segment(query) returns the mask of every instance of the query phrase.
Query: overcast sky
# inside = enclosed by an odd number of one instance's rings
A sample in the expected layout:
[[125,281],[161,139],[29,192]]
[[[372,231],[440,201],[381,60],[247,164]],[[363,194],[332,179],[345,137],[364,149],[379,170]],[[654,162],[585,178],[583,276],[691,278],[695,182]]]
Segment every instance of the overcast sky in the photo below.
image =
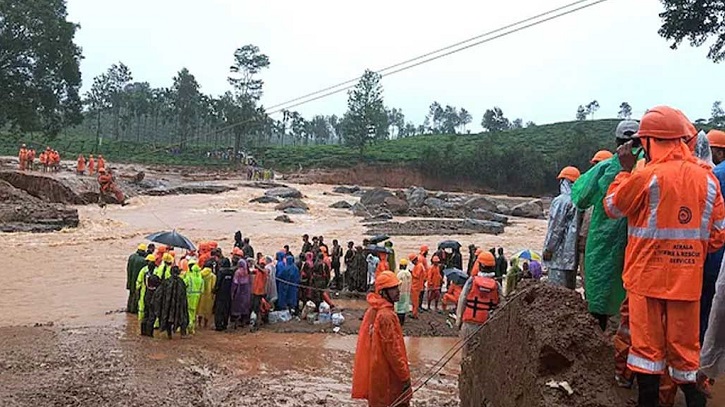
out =
[[[82,24],[75,41],[83,48],[82,74],[85,92],[95,76],[120,60],[129,66],[136,81],[146,81],[155,87],[170,87],[174,74],[186,66],[200,83],[204,93],[218,95],[229,89],[226,79],[235,48],[252,43],[270,57],[271,65],[264,73],[264,105],[270,106],[358,76],[367,68],[379,69],[568,3],[574,0],[439,1],[417,0],[316,1],[282,0],[267,1],[221,0],[68,0],[69,20]],[[386,106],[402,108],[407,120],[420,125],[432,101],[466,108],[473,116],[473,129],[478,131],[484,110],[499,105],[510,119],[519,117],[540,124],[574,119],[577,106],[595,99],[602,105],[597,117],[615,117],[621,102],[628,101],[638,117],[648,107],[666,103],[680,108],[693,120],[709,117],[713,100],[725,99],[724,65],[706,60],[707,47],[670,50],[668,42],[658,36],[660,0],[611,0],[607,2],[383,79]],[[295,108],[308,119],[315,114],[343,114],[346,109],[345,92]]]

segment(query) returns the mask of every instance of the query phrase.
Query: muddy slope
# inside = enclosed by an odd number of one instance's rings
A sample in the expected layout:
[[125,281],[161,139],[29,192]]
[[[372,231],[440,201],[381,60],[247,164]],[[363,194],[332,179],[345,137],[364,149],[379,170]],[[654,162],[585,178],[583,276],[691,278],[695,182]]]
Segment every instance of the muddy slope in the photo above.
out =
[[[578,294],[573,291],[546,284],[537,284],[528,288],[512,299],[510,303],[498,311],[498,315],[478,333],[472,342],[471,352],[462,360],[462,373],[459,377],[459,388],[462,407],[476,407],[486,405],[492,407],[613,407],[625,406],[627,401],[621,399],[614,382],[613,348],[599,330],[594,320],[588,313],[584,302]],[[560,389],[549,388],[546,384],[552,380],[559,382],[566,381],[575,392],[571,395]]]
[[50,203],[46,202],[12,186],[7,182],[0,179],[0,232],[46,232],[57,231],[67,227],[77,227],[79,223],[78,211],[62,204]]

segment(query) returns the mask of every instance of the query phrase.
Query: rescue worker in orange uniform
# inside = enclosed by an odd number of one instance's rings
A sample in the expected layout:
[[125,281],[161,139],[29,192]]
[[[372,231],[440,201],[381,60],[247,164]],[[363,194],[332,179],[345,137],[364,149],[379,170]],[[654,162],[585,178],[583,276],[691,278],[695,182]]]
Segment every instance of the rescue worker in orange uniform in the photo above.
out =
[[460,295],[462,291],[462,287],[455,283],[456,282],[451,282],[446,293],[442,299],[442,309],[445,313],[447,310],[447,305],[452,304],[457,305],[460,298]]
[[637,161],[629,143],[619,147],[617,151],[622,170],[611,184],[604,202],[606,213],[611,218],[628,217],[628,241],[623,278],[628,294],[632,346],[628,358],[628,367],[636,373],[639,386],[639,407],[657,406],[660,378],[667,367],[674,382],[679,384],[685,394],[688,407],[705,406],[705,396],[695,386],[699,364],[699,324],[692,321],[699,321],[700,296],[703,280],[703,268],[706,254],[718,250],[725,242],[725,209],[718,181],[711,172],[701,166],[683,141],[691,133],[678,110],[664,106],[659,106],[649,110],[643,117],[637,137],[641,139],[647,163],[641,170],[631,173]]
[[[477,260],[477,273],[470,277],[466,282],[460,295],[456,310],[457,320],[457,324],[461,331],[460,332],[462,338],[467,338],[476,332],[478,328],[488,320],[490,312],[499,304],[502,293],[500,284],[494,279],[495,275],[495,258],[493,254],[489,252],[482,252]],[[464,356],[467,352],[467,344],[463,350]]]
[[40,153],[39,158],[40,170],[41,172],[45,172],[46,171],[47,159],[47,155],[44,151]]
[[86,161],[83,155],[79,154],[77,161],[77,174],[80,175],[84,175],[86,167]]
[[95,165],[95,160],[92,153],[91,155],[90,153],[89,158],[87,163],[89,174],[90,175],[94,175],[96,170]]
[[410,375],[402,328],[392,306],[400,297],[399,287],[400,281],[392,271],[383,271],[375,281],[375,292],[368,294],[367,301],[370,306],[366,312],[360,327],[355,356],[353,371],[352,399],[366,399],[369,407],[395,407],[408,406],[412,396]]
[[410,254],[408,258],[413,265],[414,265],[411,271],[412,278],[411,289],[412,311],[412,318],[417,319],[420,311],[424,292],[426,277],[426,270],[424,265],[419,256],[415,254]]
[[127,205],[123,192],[115,185],[114,180],[112,174],[108,173],[104,168],[100,168],[99,171],[98,181],[100,189],[101,197],[101,201],[105,203],[105,195],[113,194],[117,202],[118,202],[123,206]]
[[97,162],[97,170],[100,172],[101,169],[105,169],[105,165],[106,165],[105,161],[102,155],[99,154]]
[[26,164],[27,156],[28,152],[25,144],[22,144],[18,154],[19,166],[19,170],[24,171],[26,168]]
[[57,150],[52,150],[51,155],[51,164],[52,170],[53,172],[57,172],[59,171],[60,159],[59,152],[58,154]]
[[26,165],[26,169],[31,170],[31,172],[34,168],[34,161],[36,157],[36,153],[35,149],[29,149],[27,155]]
[[379,261],[375,271],[375,275],[376,279],[377,277],[381,272],[390,270],[390,266],[388,260],[388,254],[384,252],[379,252],[378,255]]
[[431,308],[431,301],[436,306],[432,309],[438,311],[438,305],[441,295],[442,280],[443,280],[440,260],[438,256],[433,256],[431,260],[432,264],[427,274],[427,292],[428,296],[427,301],[427,307],[430,312]]

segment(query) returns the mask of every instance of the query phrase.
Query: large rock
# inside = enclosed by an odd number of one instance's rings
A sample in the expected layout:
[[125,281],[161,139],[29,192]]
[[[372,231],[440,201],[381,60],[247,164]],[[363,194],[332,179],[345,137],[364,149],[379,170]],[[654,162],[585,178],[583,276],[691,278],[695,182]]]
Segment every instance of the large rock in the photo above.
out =
[[277,188],[272,188],[265,191],[265,195],[267,196],[281,198],[297,198],[299,199],[303,197],[302,193],[298,190],[290,187],[275,187]]
[[385,198],[383,202],[383,206],[393,213],[396,214],[403,214],[407,212],[409,208],[408,202],[395,196],[391,196],[386,198]]
[[494,201],[487,197],[483,196],[475,196],[466,201],[464,205],[468,210],[483,209],[492,212],[497,212],[497,205]]
[[289,216],[285,215],[279,215],[281,216],[277,216],[274,220],[279,222],[288,223],[294,223],[290,218]]
[[380,188],[374,188],[364,193],[361,198],[359,202],[367,207],[384,205],[386,198],[395,197],[393,193],[387,190]]
[[438,209],[442,208],[445,203],[446,202],[438,198],[430,197],[432,198],[427,198],[424,203],[428,207],[432,209]]
[[499,204],[498,203],[496,212],[503,215],[511,215],[511,210],[507,205],[501,204]]
[[334,202],[331,206],[330,204],[330,208],[339,209],[348,209],[352,208],[352,206],[349,202],[345,201],[339,201],[335,203]]
[[[585,301],[573,290],[548,284],[534,284],[508,297],[506,303],[494,312],[485,325],[470,340],[461,363],[459,379],[460,407],[494,406],[499,407],[623,407],[629,405],[620,395],[614,380],[613,347],[588,312]],[[574,391],[571,395],[559,388],[551,388],[546,384],[552,381],[568,383]]]
[[469,212],[469,217],[472,219],[490,221],[492,221],[504,224],[508,224],[509,219],[505,216],[482,209],[476,209]]
[[424,202],[428,197],[428,192],[424,188],[418,187],[413,187],[410,191],[408,195],[408,202],[410,206],[415,208],[423,206]]
[[[504,225],[496,222],[472,220],[472,219],[461,220],[445,219],[416,219],[403,222],[386,222],[370,225],[367,234],[372,235],[382,234],[395,235],[423,236],[424,235],[448,235],[452,234],[463,235],[468,235],[481,233],[494,234],[499,234],[504,232]],[[371,218],[368,220],[375,220]]]
[[497,235],[504,233],[504,224],[497,222],[484,220],[470,219],[464,219],[463,228],[466,229],[474,230],[480,233],[492,234]]
[[332,191],[338,193],[348,194],[352,194],[356,193],[360,191],[360,187],[358,186],[335,186]]
[[307,210],[303,208],[295,207],[284,208],[283,212],[287,214],[293,214],[298,215],[307,214]]
[[373,215],[367,217],[362,221],[366,222],[383,221],[387,221],[393,219],[393,214],[389,211],[385,210],[383,210]]
[[309,209],[309,207],[306,203],[299,199],[293,198],[289,198],[275,206],[275,210],[281,210],[283,211],[292,208],[297,208],[305,210],[305,211]]
[[357,202],[352,206],[351,210],[354,216],[368,217],[371,216],[369,211],[366,207],[366,206],[361,203]]
[[260,203],[264,204],[271,203],[280,203],[279,199],[275,197],[267,196],[266,195],[260,197],[254,198],[249,201],[251,203]]
[[513,216],[531,218],[543,218],[543,202],[539,199],[535,199],[530,201],[514,206],[511,211],[511,215]]
[[151,189],[144,192],[147,195],[155,196],[176,195],[205,194],[217,194],[226,192],[237,189],[233,186],[213,184],[202,182],[197,183],[190,183],[182,184],[177,186],[169,187],[164,186]]

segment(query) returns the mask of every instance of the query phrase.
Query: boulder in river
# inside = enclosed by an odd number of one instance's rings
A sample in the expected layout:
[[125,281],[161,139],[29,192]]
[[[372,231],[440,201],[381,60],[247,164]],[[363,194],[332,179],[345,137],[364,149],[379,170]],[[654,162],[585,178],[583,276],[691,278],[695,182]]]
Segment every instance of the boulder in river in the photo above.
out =
[[349,202],[342,200],[344,201],[339,201],[330,205],[330,208],[339,209],[348,209],[352,208],[352,206]]
[[442,208],[445,202],[442,200],[438,198],[432,197],[425,199],[425,205],[432,209],[438,209]]
[[302,193],[298,190],[294,188],[288,187],[275,187],[277,188],[272,188],[265,191],[265,195],[267,196],[281,198],[297,198],[299,199],[303,197]]
[[503,215],[511,215],[511,210],[507,205],[501,204],[499,204],[498,203],[496,212]]
[[539,199],[535,199],[530,201],[514,206],[511,211],[511,215],[513,216],[538,219],[543,217],[543,202]]
[[288,223],[294,223],[290,218],[288,215],[279,215],[281,216],[277,216],[274,220],[279,222]]
[[411,207],[415,208],[423,206],[424,202],[428,197],[428,192],[424,188],[420,187],[413,187],[408,194],[408,202]]
[[383,202],[383,206],[393,213],[398,214],[403,214],[408,211],[409,207],[408,202],[395,196],[391,196],[385,198]]
[[307,210],[303,208],[295,207],[288,207],[283,210],[284,213],[289,214],[294,214],[298,215],[307,214]]
[[370,216],[370,213],[366,206],[361,203],[358,202],[353,205],[351,209],[354,216],[359,216],[366,217]]
[[235,187],[224,185],[214,184],[203,182],[195,182],[193,183],[187,183],[171,187],[164,186],[150,189],[144,192],[147,195],[155,196],[176,195],[203,194],[217,194],[237,189]]
[[504,233],[504,225],[498,222],[482,220],[470,219],[464,219],[463,225],[464,229],[469,229],[474,230],[480,233],[484,233],[497,235]]
[[254,198],[249,201],[251,203],[259,203],[263,204],[272,203],[280,203],[279,199],[275,197],[267,196],[266,195],[260,197]]
[[360,187],[358,186],[335,186],[332,191],[336,193],[351,194],[352,194],[356,193],[360,191]]
[[483,209],[476,209],[469,212],[469,217],[472,219],[490,221],[498,222],[504,224],[508,224],[509,219],[506,216],[488,211]]
[[379,206],[384,204],[386,198],[394,197],[394,194],[387,190],[380,188],[374,188],[364,193],[361,198],[360,202],[367,207],[375,206]]
[[479,209],[483,209],[492,212],[497,212],[497,205],[494,201],[487,197],[483,196],[476,196],[471,198],[464,203],[465,207],[470,210]]
[[285,210],[291,208],[297,208],[305,210],[305,211],[309,209],[309,207],[306,203],[299,199],[293,198],[289,198],[275,206],[275,210]]

